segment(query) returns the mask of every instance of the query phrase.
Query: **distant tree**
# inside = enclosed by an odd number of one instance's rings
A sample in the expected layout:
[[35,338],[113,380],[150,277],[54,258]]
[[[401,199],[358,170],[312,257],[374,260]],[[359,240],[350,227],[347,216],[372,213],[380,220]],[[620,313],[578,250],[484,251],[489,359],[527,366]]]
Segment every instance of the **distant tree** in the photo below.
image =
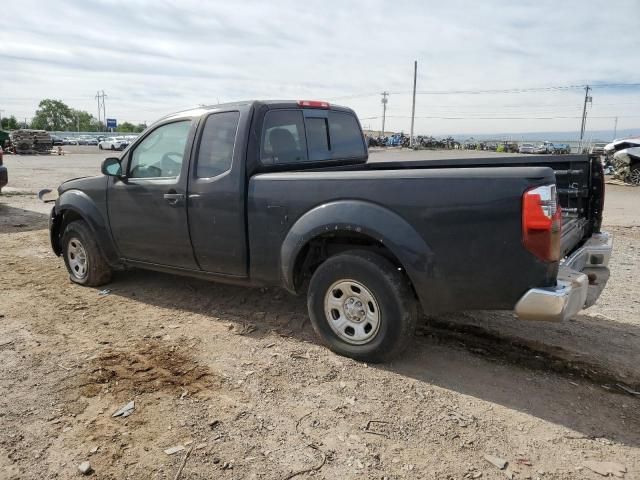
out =
[[69,127],[70,130],[74,130],[84,132],[89,132],[98,131],[100,124],[94,116],[87,112],[82,110],[70,109],[73,117],[73,123]]
[[72,128],[74,121],[72,110],[66,104],[59,100],[49,99],[43,99],[40,103],[31,124],[32,128],[53,131],[60,131]]
[[116,129],[117,132],[126,133],[133,133],[136,131],[136,127],[134,124],[125,121],[118,125]]
[[9,117],[2,118],[0,128],[6,130],[12,130],[17,129],[19,128],[19,124],[15,116],[12,115]]
[[148,125],[140,123],[142,124],[138,124],[135,128],[135,132],[137,133],[140,133],[144,131],[147,127],[147,126]]

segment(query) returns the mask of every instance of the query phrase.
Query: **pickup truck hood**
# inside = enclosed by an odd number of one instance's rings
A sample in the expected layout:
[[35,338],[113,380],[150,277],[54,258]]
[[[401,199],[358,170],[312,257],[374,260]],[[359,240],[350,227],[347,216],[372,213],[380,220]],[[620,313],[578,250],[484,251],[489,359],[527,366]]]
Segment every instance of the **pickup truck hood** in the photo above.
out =
[[73,189],[86,190],[91,190],[97,188],[105,188],[106,177],[103,174],[98,176],[91,176],[79,177],[65,181],[58,188],[58,194],[60,195],[66,191]]

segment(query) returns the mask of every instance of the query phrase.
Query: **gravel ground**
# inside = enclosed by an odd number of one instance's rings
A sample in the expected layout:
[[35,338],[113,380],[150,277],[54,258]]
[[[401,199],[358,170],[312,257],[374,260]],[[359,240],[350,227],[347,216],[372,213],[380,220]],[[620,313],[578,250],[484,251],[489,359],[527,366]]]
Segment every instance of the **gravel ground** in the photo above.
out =
[[[338,357],[317,344],[306,315],[305,301],[274,289],[248,289],[141,271],[118,273],[106,294],[69,283],[62,261],[53,255],[48,244],[46,205],[37,202],[32,192],[43,186],[56,186],[61,179],[96,172],[102,155],[81,154],[62,157],[6,157],[12,187],[0,199],[0,277],[4,290],[0,305],[0,479],[76,478],[80,462],[89,461],[95,478],[118,479],[175,478],[184,463],[180,478],[277,479],[300,478],[349,479],[463,479],[468,478],[591,479],[604,478],[593,471],[612,461],[626,479],[640,479],[640,399],[616,387],[616,382],[636,388],[640,356],[639,189],[613,185],[608,188],[605,225],[617,235],[609,285],[596,305],[570,322],[555,324],[520,323],[507,313],[477,312],[431,318],[421,326],[407,354],[389,365],[373,366]],[[126,419],[110,415],[132,399],[136,409]],[[509,462],[502,471],[484,458],[489,454]],[[170,455],[165,450],[176,445],[185,449]]]

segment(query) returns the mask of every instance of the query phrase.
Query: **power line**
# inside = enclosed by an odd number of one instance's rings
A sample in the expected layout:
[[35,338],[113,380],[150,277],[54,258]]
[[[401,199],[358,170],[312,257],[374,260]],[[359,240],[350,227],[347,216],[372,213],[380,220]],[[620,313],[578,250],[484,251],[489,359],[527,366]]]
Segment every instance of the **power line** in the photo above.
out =
[[[499,117],[495,116],[483,117],[455,116],[417,116],[414,118],[426,119],[449,120],[544,120],[567,119],[581,119],[582,117],[578,115],[574,116],[557,116],[535,117],[530,116],[516,117]],[[607,115],[605,116],[591,116],[592,119],[604,119],[625,118],[640,118],[640,115]],[[402,118],[407,119],[412,117],[405,115],[387,115],[387,118]],[[374,116],[372,117],[358,117],[362,120],[378,119],[381,116]]]
[[[585,88],[585,85],[564,85],[560,86],[550,86],[538,87],[516,88],[494,89],[485,89],[445,90],[417,91],[416,94],[425,95],[474,94],[499,94],[543,92],[562,92],[570,90],[580,90]],[[591,89],[600,88],[613,88],[640,87],[640,83],[604,83],[590,86]],[[335,100],[357,98],[362,98],[377,95],[376,93],[363,93],[361,94],[355,94],[331,98],[328,100]],[[409,95],[413,93],[412,91],[395,91],[389,93],[395,95]]]

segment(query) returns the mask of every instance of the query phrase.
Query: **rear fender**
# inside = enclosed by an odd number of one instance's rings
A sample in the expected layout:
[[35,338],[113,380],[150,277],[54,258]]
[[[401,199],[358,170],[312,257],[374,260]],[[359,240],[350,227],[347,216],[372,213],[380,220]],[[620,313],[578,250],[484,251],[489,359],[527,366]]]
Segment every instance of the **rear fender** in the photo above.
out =
[[425,305],[429,305],[427,282],[429,278],[434,278],[434,256],[432,250],[414,228],[400,216],[388,209],[373,203],[357,200],[342,200],[318,206],[309,211],[297,220],[289,231],[281,248],[281,273],[284,285],[289,291],[295,291],[294,272],[297,257],[308,242],[321,235],[333,232],[353,232],[365,235],[383,244],[400,262],[410,279],[421,302]]

